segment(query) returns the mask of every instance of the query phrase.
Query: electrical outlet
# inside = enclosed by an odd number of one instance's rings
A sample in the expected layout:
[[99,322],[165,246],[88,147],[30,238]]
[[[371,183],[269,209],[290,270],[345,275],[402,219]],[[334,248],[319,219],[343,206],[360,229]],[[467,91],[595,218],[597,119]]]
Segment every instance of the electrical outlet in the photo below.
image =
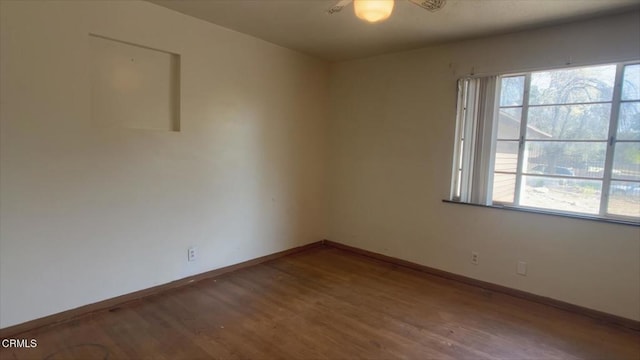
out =
[[517,274],[524,276],[526,276],[527,272],[527,263],[523,261],[518,261],[517,266]]
[[479,256],[478,252],[472,252],[471,255],[471,263],[475,265],[478,265],[479,263]]
[[191,262],[196,260],[197,253],[195,247],[191,247],[189,248],[188,249],[188,261]]

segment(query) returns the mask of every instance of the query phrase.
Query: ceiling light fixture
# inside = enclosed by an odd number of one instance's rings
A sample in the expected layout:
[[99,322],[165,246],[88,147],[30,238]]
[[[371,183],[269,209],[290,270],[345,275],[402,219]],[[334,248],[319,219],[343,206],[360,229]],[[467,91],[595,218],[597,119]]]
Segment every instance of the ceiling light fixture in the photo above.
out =
[[391,14],[393,10],[394,4],[394,0],[354,0],[354,10],[357,17],[364,20],[369,22],[374,23],[386,20]]
[[[353,1],[354,5],[354,10],[357,17],[371,23],[380,22],[390,17],[394,7],[394,0],[339,0],[337,3],[326,11],[330,15],[338,13]],[[412,3],[432,12],[438,11],[444,7],[446,0],[408,0]]]

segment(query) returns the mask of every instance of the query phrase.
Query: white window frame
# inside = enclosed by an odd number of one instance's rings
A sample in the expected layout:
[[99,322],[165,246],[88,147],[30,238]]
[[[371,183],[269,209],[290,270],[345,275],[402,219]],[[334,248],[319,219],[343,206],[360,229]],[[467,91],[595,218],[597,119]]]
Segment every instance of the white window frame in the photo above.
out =
[[[550,71],[577,68],[574,66],[543,69],[525,72],[513,72],[489,76],[472,76],[458,79],[456,134],[451,186],[450,201],[482,205],[534,210],[540,212],[572,216],[619,220],[634,223],[640,223],[640,217],[627,216],[608,213],[607,208],[609,200],[613,169],[615,145],[621,143],[638,143],[640,140],[622,140],[616,139],[621,104],[627,102],[638,102],[638,100],[621,100],[624,67],[628,65],[640,64],[639,60],[625,62],[578,66],[585,67],[604,65],[616,65],[615,82],[611,101],[594,102],[611,104],[608,135],[607,140],[593,140],[593,142],[607,142],[603,178],[573,177],[578,180],[593,180],[602,181],[599,210],[597,215],[568,211],[525,206],[519,204],[522,179],[528,174],[523,173],[525,158],[524,150],[526,141],[536,141],[525,137],[528,125],[529,93],[531,82],[531,74],[537,71]],[[497,122],[500,105],[501,78],[524,76],[524,89],[522,105],[516,106],[522,109],[515,184],[513,203],[503,203],[492,200],[494,165],[494,157],[497,141]],[[581,140],[556,140],[560,142],[585,141]],[[624,180],[639,183],[640,181]]]

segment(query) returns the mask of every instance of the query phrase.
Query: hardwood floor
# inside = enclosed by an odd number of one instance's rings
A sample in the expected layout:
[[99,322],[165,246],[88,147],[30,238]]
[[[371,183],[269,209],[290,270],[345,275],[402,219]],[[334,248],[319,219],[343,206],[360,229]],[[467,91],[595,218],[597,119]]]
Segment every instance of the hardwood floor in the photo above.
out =
[[297,359],[344,359],[359,358],[384,359],[640,359],[640,332],[603,323],[577,314],[470,286],[329,247],[321,247],[202,281],[124,305],[111,311],[92,314],[69,322],[21,334],[15,338],[37,340],[37,347],[28,349],[0,348],[0,359]]

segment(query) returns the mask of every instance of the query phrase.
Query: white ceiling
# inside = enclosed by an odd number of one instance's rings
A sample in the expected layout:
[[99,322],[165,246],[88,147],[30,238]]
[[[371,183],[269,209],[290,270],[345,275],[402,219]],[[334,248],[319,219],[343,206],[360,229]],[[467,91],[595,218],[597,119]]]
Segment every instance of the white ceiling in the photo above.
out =
[[430,44],[503,33],[625,11],[640,6],[640,0],[448,0],[444,8],[436,12],[430,12],[415,5],[406,0],[397,0],[393,13],[387,21],[375,24],[366,23],[356,18],[353,12],[353,5],[349,5],[338,13],[329,16],[325,11],[335,4],[338,0],[149,0],[156,4],[292,49],[327,60],[344,60],[421,47]]

